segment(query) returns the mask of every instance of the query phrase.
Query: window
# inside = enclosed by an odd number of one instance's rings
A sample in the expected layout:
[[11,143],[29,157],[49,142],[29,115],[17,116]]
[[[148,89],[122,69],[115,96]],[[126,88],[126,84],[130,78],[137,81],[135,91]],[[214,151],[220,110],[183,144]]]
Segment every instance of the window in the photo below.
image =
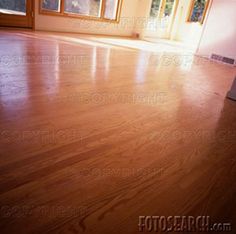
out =
[[153,18],[161,18],[170,17],[173,11],[174,5],[176,0],[152,0],[151,10],[150,13],[150,17]]
[[171,16],[175,1],[176,0],[166,0],[164,12],[164,17],[170,17]]
[[209,0],[192,0],[191,8],[190,9],[190,13],[188,18],[188,22],[198,22],[202,24],[204,21],[204,20],[207,10],[209,4]]
[[112,20],[116,19],[117,12],[119,0],[107,0],[105,6],[105,12],[104,17],[107,19],[114,19]]
[[150,16],[151,17],[155,18],[159,16],[160,5],[162,4],[160,4],[161,0],[153,0],[152,3],[151,7]]
[[74,1],[69,0],[65,0],[65,12],[70,13],[83,15],[92,16],[100,16],[101,8],[101,0],[72,0]]
[[0,13],[9,14],[22,15],[26,15],[26,1],[24,0],[0,0]]
[[43,14],[57,15],[71,17],[75,17],[93,19],[98,20],[111,21],[118,22],[119,20],[119,16],[121,5],[121,1],[123,0],[41,0],[40,3],[40,13]]
[[42,3],[42,9],[46,10],[57,11],[57,13],[60,9],[60,1],[56,0],[43,0]]

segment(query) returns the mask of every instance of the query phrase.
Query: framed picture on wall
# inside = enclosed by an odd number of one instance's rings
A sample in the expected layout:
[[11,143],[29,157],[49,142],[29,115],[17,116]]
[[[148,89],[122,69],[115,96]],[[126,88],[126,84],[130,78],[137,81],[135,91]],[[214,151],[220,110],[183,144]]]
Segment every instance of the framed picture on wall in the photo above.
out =
[[209,4],[210,0],[192,0],[190,8],[190,11],[187,22],[197,22],[203,24],[206,14]]

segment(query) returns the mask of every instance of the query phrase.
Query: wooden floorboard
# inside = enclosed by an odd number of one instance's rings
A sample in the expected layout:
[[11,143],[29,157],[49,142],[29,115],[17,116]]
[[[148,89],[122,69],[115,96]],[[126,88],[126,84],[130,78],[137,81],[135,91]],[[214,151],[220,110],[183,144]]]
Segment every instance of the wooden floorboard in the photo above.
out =
[[230,222],[236,225],[236,103],[224,98],[234,78],[236,68],[212,62],[195,56],[190,52],[163,42],[159,44],[128,39],[71,34],[5,30],[0,30],[0,36],[0,169],[0,233],[97,233],[105,234],[120,233],[124,234],[139,233],[139,216],[208,215],[215,222]]

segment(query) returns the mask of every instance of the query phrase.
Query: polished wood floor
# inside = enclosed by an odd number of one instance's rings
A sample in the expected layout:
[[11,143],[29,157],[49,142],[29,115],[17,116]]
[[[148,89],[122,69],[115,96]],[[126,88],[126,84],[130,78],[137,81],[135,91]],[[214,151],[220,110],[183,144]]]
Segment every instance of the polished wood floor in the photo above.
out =
[[123,234],[138,233],[138,217],[144,215],[208,215],[216,222],[230,222],[236,225],[236,102],[224,99],[236,73],[235,68],[192,56],[192,52],[166,44],[158,44],[119,38],[94,37],[82,35],[0,30],[0,128],[1,132],[0,163],[0,233],[70,233]]

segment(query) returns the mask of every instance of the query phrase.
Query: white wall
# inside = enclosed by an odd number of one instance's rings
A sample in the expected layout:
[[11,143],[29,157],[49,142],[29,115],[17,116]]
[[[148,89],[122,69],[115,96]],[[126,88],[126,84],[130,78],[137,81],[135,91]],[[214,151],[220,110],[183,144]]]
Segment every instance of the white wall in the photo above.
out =
[[236,0],[213,0],[210,13],[209,12],[208,20],[206,23],[197,53],[198,55],[208,57],[213,53],[232,58],[236,59]]
[[35,0],[36,4],[35,5],[36,9],[35,11],[36,15],[35,20],[35,29],[38,30],[54,31],[71,32],[83,33],[94,34],[117,35],[122,36],[131,36],[133,32],[135,23],[136,10],[139,2],[139,0],[123,0],[122,8],[121,13],[121,19],[120,23],[108,23],[90,20],[84,20],[76,18],[72,18],[57,16],[51,16],[39,14],[39,0]]
[[[202,25],[198,23],[191,23],[187,22],[187,19],[189,14],[191,3],[192,0],[179,0],[179,1],[171,33],[170,34],[170,39],[183,42],[186,44],[189,44],[197,48],[199,41],[200,40],[203,28],[203,25]],[[140,17],[145,18],[146,16],[146,21],[148,21],[150,10],[152,0],[139,0],[139,2],[137,10],[137,17]],[[143,27],[136,23],[135,31],[139,33],[141,35],[141,39],[144,36],[150,36],[150,33]],[[156,32],[152,32],[152,37],[154,37],[161,38],[162,36],[159,29],[158,28]]]
[[171,39],[183,42],[196,48],[198,44],[202,33],[203,27],[203,25],[198,23],[190,22],[192,23],[188,22],[187,21],[189,15],[191,4],[191,0],[180,0],[176,15],[176,17],[171,35]]

